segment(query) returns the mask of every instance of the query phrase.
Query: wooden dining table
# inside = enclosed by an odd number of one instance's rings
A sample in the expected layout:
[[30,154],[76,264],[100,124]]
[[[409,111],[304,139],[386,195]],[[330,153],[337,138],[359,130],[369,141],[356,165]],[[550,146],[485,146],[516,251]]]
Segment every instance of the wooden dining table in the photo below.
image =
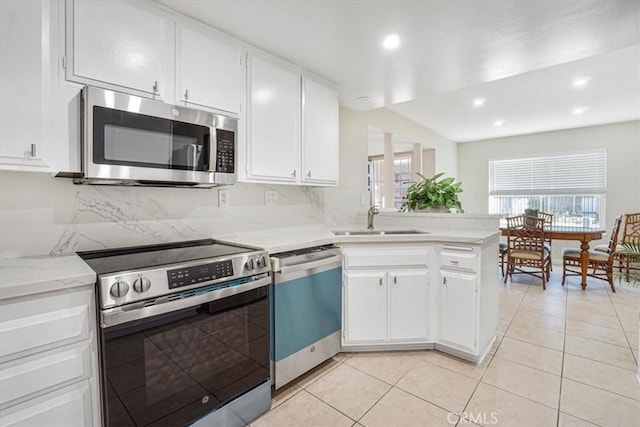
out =
[[[589,242],[593,240],[599,240],[606,231],[595,228],[580,227],[560,226],[554,225],[549,229],[545,229],[545,235],[550,237],[553,240],[565,240],[580,241],[581,257],[581,286],[584,291],[587,285],[586,281],[588,269],[589,247]],[[504,237],[508,235],[508,231],[506,227],[501,227],[501,233]]]

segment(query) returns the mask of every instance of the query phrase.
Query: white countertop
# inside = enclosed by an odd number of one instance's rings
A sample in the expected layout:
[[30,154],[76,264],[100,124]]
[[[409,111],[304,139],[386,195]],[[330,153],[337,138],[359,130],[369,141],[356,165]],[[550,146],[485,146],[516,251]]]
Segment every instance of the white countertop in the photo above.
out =
[[24,258],[4,259],[0,260],[0,300],[10,298],[94,284],[96,280],[96,274],[83,260],[76,255],[69,255],[65,256],[55,256]]
[[[423,242],[434,242],[483,244],[488,240],[500,234],[499,230],[420,229],[428,234],[382,235],[334,235],[333,231],[365,231],[363,224],[331,228],[320,226],[310,226],[282,228],[257,232],[236,233],[214,236],[216,239],[264,248],[271,254],[304,248],[329,244],[358,243]],[[4,259],[0,260],[0,300],[10,298],[88,285],[96,282],[96,274],[82,259],[75,255]],[[375,227],[380,231],[407,230],[411,227]]]
[[[333,231],[363,231],[367,229],[362,225],[352,225],[342,227],[328,228],[324,226],[315,226],[283,228],[258,232],[237,233],[215,236],[217,239],[264,248],[271,254],[309,247],[329,244],[354,243],[422,242],[468,243],[475,244],[483,244],[488,240],[500,234],[500,230],[464,230],[448,229],[444,230],[432,229],[419,229],[427,234],[381,235],[334,235]],[[407,227],[375,227],[379,231],[386,231],[414,229]]]

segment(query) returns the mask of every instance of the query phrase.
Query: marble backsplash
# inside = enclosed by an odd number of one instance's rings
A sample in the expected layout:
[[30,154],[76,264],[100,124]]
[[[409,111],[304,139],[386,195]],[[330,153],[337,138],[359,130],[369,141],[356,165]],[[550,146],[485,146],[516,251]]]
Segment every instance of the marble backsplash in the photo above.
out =
[[[341,225],[355,222],[361,209],[361,194],[336,188],[251,184],[243,183],[222,188],[229,191],[230,208],[218,208],[218,189],[192,189],[75,185],[68,179],[54,178],[47,174],[11,172],[0,172],[0,258],[63,254],[88,250],[212,237],[230,233],[309,225]],[[278,205],[265,206],[265,190],[278,190]]]

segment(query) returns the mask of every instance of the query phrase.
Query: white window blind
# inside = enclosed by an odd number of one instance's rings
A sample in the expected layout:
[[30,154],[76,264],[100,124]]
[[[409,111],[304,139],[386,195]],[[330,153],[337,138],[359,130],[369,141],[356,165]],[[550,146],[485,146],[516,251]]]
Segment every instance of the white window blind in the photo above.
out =
[[606,150],[579,152],[521,158],[513,158],[493,159],[489,160],[489,195],[561,194],[601,194],[606,192]]

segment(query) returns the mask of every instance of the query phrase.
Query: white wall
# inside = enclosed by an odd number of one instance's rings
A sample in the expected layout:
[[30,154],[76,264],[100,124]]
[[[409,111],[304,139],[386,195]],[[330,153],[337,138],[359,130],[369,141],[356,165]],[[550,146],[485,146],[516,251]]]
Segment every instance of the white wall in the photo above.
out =
[[[488,162],[489,158],[565,152],[574,150],[604,148],[607,150],[607,187],[605,220],[609,229],[615,216],[624,213],[640,211],[640,121],[621,123],[494,139],[458,144],[458,175],[463,185],[464,193],[461,194],[461,202],[467,212],[488,213]],[[568,242],[561,242],[561,245],[554,245],[554,258],[558,259],[555,247],[564,246],[576,246]]]
[[456,176],[457,170],[457,151],[456,144],[427,128],[385,108],[359,112],[340,106],[340,190],[330,189],[325,190],[325,198],[326,222],[331,225],[335,224],[356,223],[359,219],[357,214],[369,208],[369,201],[367,185],[367,174],[369,127],[372,126],[384,132],[389,132],[395,135],[401,135],[403,139],[419,142],[424,147],[431,147],[435,149],[435,163],[436,171],[443,171],[450,176]]

